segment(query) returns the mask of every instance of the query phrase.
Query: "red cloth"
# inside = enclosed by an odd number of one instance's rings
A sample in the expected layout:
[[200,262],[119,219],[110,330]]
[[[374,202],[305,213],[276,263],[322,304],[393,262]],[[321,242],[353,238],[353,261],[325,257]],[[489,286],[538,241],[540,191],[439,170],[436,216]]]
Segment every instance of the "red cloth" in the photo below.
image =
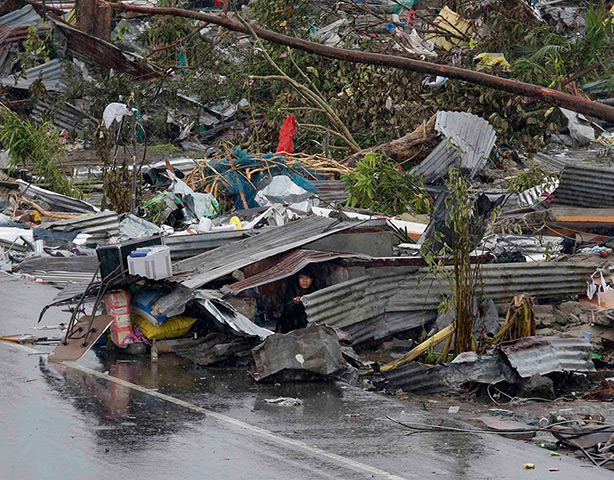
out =
[[293,142],[293,137],[296,131],[296,118],[293,114],[285,118],[279,134],[279,141],[276,153],[293,153],[294,149]]

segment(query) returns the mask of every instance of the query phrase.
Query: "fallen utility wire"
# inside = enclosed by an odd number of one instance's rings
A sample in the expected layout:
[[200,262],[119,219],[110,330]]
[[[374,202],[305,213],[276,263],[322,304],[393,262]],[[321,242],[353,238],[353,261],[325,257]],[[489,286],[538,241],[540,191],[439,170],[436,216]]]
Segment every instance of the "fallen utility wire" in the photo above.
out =
[[146,15],[168,15],[205,21],[234,31],[251,34],[250,29],[262,39],[324,57],[358,63],[390,67],[456,79],[533,98],[583,114],[614,122],[614,108],[606,105],[545,87],[452,66],[444,65],[398,56],[351,50],[328,46],[285,35],[254,25],[246,26],[223,15],[203,13],[176,8],[160,8],[142,7],[121,3],[102,2],[104,6],[117,10],[134,12]]
[[[503,429],[491,430],[481,429],[463,428],[439,425],[432,425],[420,423],[405,423],[386,415],[386,418],[413,431],[412,433],[460,433],[483,434],[517,434],[536,433],[548,431],[554,426],[578,422],[578,420],[566,420],[553,423],[545,427],[520,429]],[[614,427],[614,426],[598,420],[591,420],[591,423],[595,423],[602,424],[603,427]]]

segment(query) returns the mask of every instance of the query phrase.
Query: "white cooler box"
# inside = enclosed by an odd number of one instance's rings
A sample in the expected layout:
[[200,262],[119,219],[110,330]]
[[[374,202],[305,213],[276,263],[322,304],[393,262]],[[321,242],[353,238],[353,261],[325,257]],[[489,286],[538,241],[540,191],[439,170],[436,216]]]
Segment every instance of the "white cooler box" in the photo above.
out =
[[170,252],[169,246],[157,246],[155,247],[148,247],[138,248],[129,255],[128,259],[128,269],[130,274],[137,275],[147,278],[158,280],[172,276],[172,270]]

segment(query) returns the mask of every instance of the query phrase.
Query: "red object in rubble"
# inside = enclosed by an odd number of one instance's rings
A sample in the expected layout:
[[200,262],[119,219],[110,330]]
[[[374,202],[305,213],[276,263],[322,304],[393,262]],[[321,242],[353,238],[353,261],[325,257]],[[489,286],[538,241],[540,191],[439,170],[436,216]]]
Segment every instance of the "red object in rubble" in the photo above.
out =
[[217,7],[222,7],[224,3],[224,0],[214,0],[214,6]]
[[275,153],[293,153],[294,149],[293,142],[293,137],[297,129],[296,124],[296,119],[295,115],[290,115],[285,118],[279,134],[279,143]]

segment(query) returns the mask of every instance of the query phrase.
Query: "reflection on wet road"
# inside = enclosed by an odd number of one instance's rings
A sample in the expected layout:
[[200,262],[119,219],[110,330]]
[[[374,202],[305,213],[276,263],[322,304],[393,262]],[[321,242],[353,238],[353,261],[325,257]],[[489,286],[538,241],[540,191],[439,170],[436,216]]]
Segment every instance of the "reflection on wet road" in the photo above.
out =
[[[161,355],[157,365],[144,358],[107,357],[105,352],[91,351],[79,362],[87,371],[48,362],[45,357],[0,344],[0,431],[0,479],[142,478],[264,478],[268,479],[369,478],[387,477],[386,472],[404,478],[553,478],[548,468],[559,467],[557,478],[606,478],[612,475],[569,458],[551,459],[548,451],[496,436],[411,434],[386,419],[386,415],[415,421],[433,422],[426,411],[403,412],[407,407],[387,397],[339,384],[308,384],[258,385],[242,370],[203,369],[175,356]],[[25,333],[34,325],[40,308],[57,292],[49,287],[0,277],[0,303],[4,313],[0,322],[0,334]],[[300,398],[304,403],[298,407],[283,407],[268,404],[264,400],[281,396]],[[61,310],[50,311],[45,321],[51,324],[64,320]],[[147,390],[143,391],[105,379],[111,376]],[[536,463],[537,469],[528,476],[521,467],[525,463]],[[156,392],[169,396],[176,401],[156,397]],[[191,409],[181,405],[181,401],[197,407]],[[359,466],[379,469],[377,474]],[[215,413],[203,414],[200,407]],[[337,454],[348,460],[335,459]]]

